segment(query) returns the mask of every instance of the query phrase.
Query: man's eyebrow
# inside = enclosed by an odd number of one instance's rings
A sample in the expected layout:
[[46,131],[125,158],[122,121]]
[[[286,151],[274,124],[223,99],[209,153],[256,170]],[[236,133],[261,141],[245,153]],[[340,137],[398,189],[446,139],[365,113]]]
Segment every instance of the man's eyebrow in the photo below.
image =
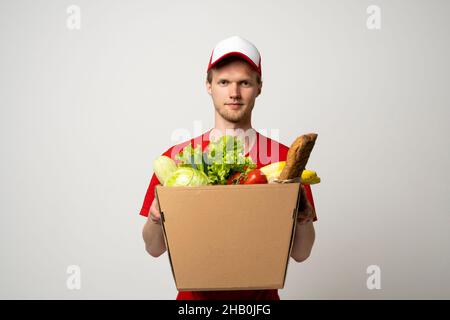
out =
[[[246,78],[239,80],[239,82],[243,82],[245,81],[250,82],[253,80],[250,78]],[[218,81],[223,81],[221,80],[229,81],[231,81],[226,78],[218,78],[217,82]]]

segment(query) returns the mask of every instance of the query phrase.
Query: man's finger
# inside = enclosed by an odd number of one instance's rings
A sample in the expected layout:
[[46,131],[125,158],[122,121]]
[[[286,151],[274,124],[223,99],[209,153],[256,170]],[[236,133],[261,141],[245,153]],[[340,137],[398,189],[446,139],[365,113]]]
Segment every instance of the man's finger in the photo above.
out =
[[150,218],[153,222],[158,223],[160,222],[160,216],[156,216],[154,212],[150,211]]
[[[156,208],[158,208],[159,211],[159,204],[157,200],[156,188],[155,186],[154,193],[154,201]],[[159,183],[158,185],[160,185]]]
[[307,208],[308,202],[306,194],[306,191],[303,185],[300,185],[301,190],[299,207],[299,211],[302,212]]

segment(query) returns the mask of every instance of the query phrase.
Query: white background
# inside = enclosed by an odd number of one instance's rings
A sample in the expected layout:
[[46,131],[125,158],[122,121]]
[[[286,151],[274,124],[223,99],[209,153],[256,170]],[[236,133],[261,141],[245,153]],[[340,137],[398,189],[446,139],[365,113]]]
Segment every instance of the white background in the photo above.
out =
[[[149,1],[0,1],[0,106],[1,136],[0,299],[175,299],[176,291],[166,253],[156,260],[146,253],[140,232],[146,219],[138,215],[152,172],[152,159],[177,142],[170,138],[174,130],[185,129],[193,134],[196,120],[205,131],[213,126],[213,105],[204,87],[205,72],[212,48],[218,41],[237,34],[253,42],[261,52],[264,86],[253,113],[253,126],[262,132],[278,129],[280,142],[289,145],[300,133],[317,132],[319,136],[307,167],[317,171],[323,182],[312,187],[319,221],[315,223],[316,241],[311,257],[303,263],[290,262],[285,288],[279,291],[281,299],[381,299],[450,298],[449,171],[449,23],[450,2],[446,1]],[[381,290],[368,290],[366,268],[372,264],[381,267]],[[381,30],[368,30],[366,7],[374,4],[381,8]],[[66,285],[68,265],[81,267],[81,290],[69,290]],[[67,29],[68,7],[73,4],[81,8],[81,30]]]

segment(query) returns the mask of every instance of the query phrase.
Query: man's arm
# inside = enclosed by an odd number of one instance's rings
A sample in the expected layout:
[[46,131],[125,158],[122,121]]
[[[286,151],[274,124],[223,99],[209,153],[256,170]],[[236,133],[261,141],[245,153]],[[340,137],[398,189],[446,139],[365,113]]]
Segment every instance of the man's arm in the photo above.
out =
[[146,251],[153,257],[158,257],[166,251],[166,247],[162,228],[160,219],[161,219],[159,208],[155,197],[152,203],[149,214],[148,219],[143,229],[142,234],[145,244]]
[[291,253],[291,257],[297,262],[302,262],[306,260],[309,256],[311,252],[315,239],[315,232],[312,220],[304,224],[297,223],[295,232],[295,236],[293,246]]
[[313,224],[313,219],[315,215],[314,209],[306,198],[306,194],[304,189],[302,186],[302,198],[304,202],[303,204],[304,210],[298,212],[298,219],[295,232],[295,236],[293,245],[291,253],[291,257],[298,262],[302,262],[306,260],[310,255],[315,239],[315,232]]

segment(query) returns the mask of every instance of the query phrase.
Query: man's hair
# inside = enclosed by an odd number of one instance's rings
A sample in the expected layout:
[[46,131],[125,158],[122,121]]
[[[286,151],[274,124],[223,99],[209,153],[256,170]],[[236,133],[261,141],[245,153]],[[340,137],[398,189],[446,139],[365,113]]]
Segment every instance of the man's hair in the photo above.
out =
[[[207,72],[207,79],[208,83],[211,83],[212,81],[212,70],[216,70],[232,62],[237,61],[243,61],[247,63],[249,63],[247,61],[239,57],[233,56],[229,56],[231,57],[227,57],[221,60],[212,68]],[[261,76],[255,70],[257,84],[261,84]]]

